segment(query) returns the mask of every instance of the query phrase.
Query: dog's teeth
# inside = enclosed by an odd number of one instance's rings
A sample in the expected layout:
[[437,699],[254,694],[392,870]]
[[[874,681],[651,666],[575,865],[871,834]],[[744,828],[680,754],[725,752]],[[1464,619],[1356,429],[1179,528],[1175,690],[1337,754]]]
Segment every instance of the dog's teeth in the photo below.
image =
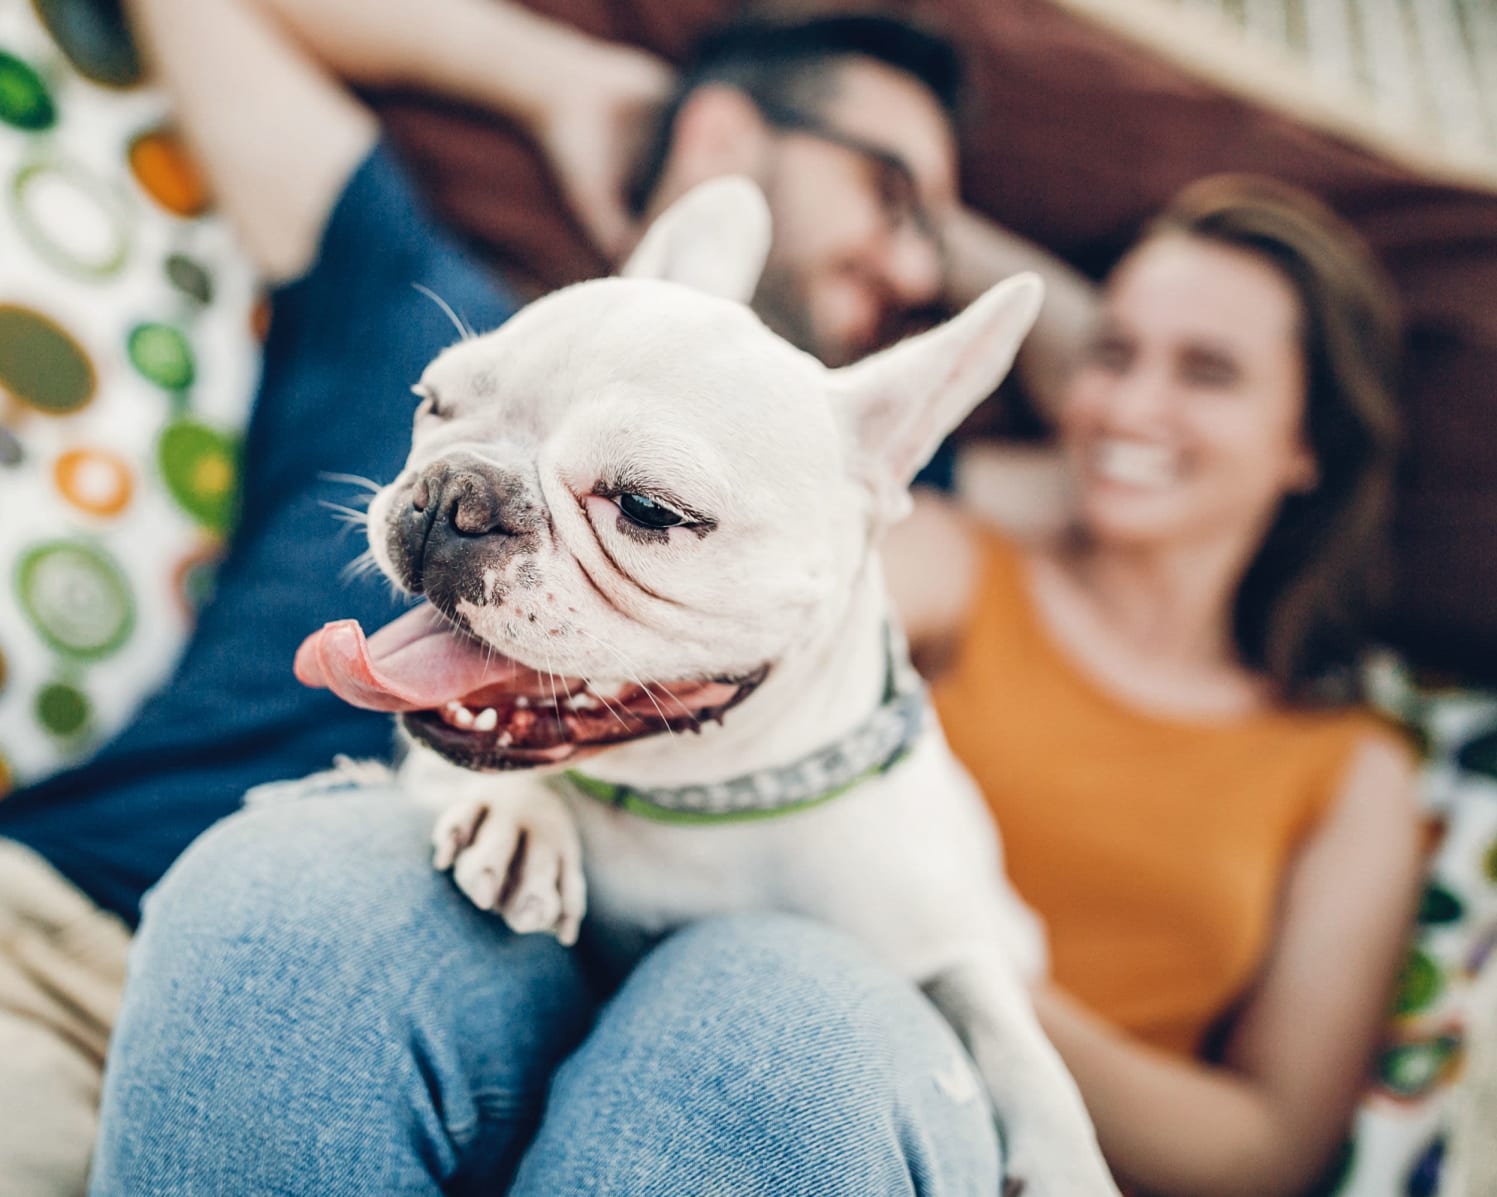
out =
[[591,711],[598,708],[599,702],[591,693],[581,692],[566,699],[565,705],[571,710]]
[[466,729],[472,728],[475,721],[474,713],[465,706],[458,704],[452,712],[453,719],[459,727]]
[[509,732],[505,730],[498,738],[497,743],[500,748],[508,748],[513,742],[513,735]]
[[484,732],[492,732],[498,725],[498,712],[492,708],[485,708],[472,719],[472,728],[477,731]]
[[515,702],[515,706],[520,709],[527,709],[530,705],[530,701],[527,696],[521,695],[516,698]]
[[455,700],[450,700],[445,705],[444,710],[449,714],[454,714],[462,708],[462,704]]

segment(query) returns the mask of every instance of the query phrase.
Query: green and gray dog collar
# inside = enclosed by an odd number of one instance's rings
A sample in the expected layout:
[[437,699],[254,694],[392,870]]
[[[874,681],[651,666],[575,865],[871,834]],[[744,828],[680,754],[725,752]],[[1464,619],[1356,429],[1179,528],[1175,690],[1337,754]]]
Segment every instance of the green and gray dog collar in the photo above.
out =
[[559,775],[580,793],[614,807],[659,822],[687,825],[714,825],[761,820],[800,811],[825,803],[894,768],[911,752],[924,726],[929,703],[924,687],[914,677],[901,677],[895,663],[899,656],[891,644],[889,671],[883,701],[864,722],[837,741],[787,764],[759,770],[715,783],[667,787],[641,787],[596,779],[574,769]]

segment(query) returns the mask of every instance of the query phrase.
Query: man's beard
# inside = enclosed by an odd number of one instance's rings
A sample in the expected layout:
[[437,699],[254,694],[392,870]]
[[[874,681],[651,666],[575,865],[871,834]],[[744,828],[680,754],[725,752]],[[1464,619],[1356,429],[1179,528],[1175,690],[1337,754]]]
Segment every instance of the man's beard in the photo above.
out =
[[829,366],[846,365],[846,353],[843,347],[825,344],[817,336],[810,313],[810,307],[796,274],[771,260],[762,275],[751,304],[754,311],[772,331],[800,349],[810,353]]

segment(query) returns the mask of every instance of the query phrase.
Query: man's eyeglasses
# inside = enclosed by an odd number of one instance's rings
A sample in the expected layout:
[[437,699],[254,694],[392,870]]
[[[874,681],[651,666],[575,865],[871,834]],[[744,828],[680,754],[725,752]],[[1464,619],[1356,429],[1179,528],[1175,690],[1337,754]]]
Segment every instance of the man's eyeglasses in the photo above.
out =
[[880,205],[892,231],[908,226],[940,252],[942,245],[941,237],[935,221],[921,199],[914,175],[908,164],[896,153],[829,125],[816,116],[794,107],[755,98],[754,103],[768,124],[779,130],[799,133],[845,149],[864,159],[873,169]]

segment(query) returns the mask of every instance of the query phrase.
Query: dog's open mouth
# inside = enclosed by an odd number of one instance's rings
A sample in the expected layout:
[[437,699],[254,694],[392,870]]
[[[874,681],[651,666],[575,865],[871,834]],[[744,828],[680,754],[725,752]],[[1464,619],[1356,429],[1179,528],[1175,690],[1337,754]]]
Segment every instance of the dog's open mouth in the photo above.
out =
[[597,689],[585,679],[545,674],[504,657],[464,634],[427,604],[404,615],[367,638],[356,620],[332,622],[305,640],[295,658],[296,677],[306,685],[329,688],[346,702],[365,709],[399,713],[410,734],[456,764],[475,769],[517,769],[567,762],[612,745],[670,731],[699,730],[746,697],[767,674],[767,666],[743,677],[641,682]]

